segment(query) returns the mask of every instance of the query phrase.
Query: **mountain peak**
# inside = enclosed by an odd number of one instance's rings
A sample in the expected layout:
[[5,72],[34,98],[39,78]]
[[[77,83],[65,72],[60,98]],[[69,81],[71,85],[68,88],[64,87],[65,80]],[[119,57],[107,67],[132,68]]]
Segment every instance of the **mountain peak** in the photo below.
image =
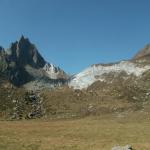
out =
[[133,59],[140,59],[141,58],[150,56],[150,44],[148,44],[136,54]]
[[[30,42],[30,40],[22,35],[18,41],[12,43],[10,47],[5,51],[2,47],[0,47],[0,71],[2,70],[6,75],[11,83],[12,83],[17,86],[21,86],[32,81],[38,82],[39,84],[37,85],[41,86],[41,83],[44,87],[46,82],[50,87],[51,87],[55,85],[62,84],[67,80],[67,74],[62,70],[58,67],[57,67],[52,64],[48,64],[38,51],[38,50],[34,44]],[[34,88],[37,84],[34,87],[34,82],[31,82],[31,86],[32,84]],[[4,54],[3,51],[3,49],[4,50]]]
[[22,66],[29,65],[35,68],[39,68],[44,66],[46,62],[45,61],[44,59],[40,54],[34,44],[31,43],[28,38],[26,38],[22,35],[20,39],[18,40],[20,41],[17,41],[11,44],[11,45],[8,51],[11,60],[17,62],[17,64]]
[[31,43],[28,38],[26,38],[22,35],[18,41],[18,43]]
[[19,40],[20,41],[21,40],[25,40],[24,34],[23,36],[22,34]]

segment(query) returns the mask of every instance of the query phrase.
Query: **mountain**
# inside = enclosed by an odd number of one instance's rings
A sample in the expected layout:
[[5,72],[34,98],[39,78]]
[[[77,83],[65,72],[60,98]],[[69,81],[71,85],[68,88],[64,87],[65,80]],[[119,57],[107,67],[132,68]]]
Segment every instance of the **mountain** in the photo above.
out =
[[91,66],[72,77],[72,79],[69,84],[69,86],[74,88],[75,89],[85,89],[92,85],[94,82],[99,81],[108,83],[113,84],[113,82],[117,80],[120,75],[122,79],[122,80],[126,80],[132,76],[136,77],[137,78],[141,78],[143,74],[144,73],[149,70],[150,70],[150,64],[149,60],[150,52],[150,44],[143,49],[138,52],[133,59],[126,61],[121,61],[116,63],[104,64],[95,64]]
[[45,63],[46,63],[44,59],[39,53],[35,46],[26,38],[23,37],[25,36],[22,36],[19,41],[17,41],[11,44],[10,48],[6,51],[7,55],[8,53],[9,61],[14,62],[15,62],[17,66],[21,66],[22,67],[28,65],[29,65],[34,68],[40,68],[44,67]]
[[[16,86],[24,86],[31,89],[35,87],[37,88],[42,86],[43,88],[45,87],[44,83],[47,83],[49,87],[57,86],[59,84],[64,84],[68,77],[66,73],[63,70],[56,66],[45,61],[45,60],[38,51],[35,45],[30,42],[29,39],[22,36],[19,40],[11,44],[11,45],[8,49],[4,50],[4,48],[0,47],[0,71],[5,74],[11,83]],[[36,81],[36,86],[35,84]]]
[[33,44],[26,38],[22,36],[19,40],[11,44],[11,46],[6,50],[0,46],[0,105],[0,117],[11,119],[27,119],[43,117],[50,118],[65,118],[82,117],[90,115],[98,115],[109,114],[119,116],[123,116],[132,112],[150,114],[150,101],[150,66],[149,51],[147,47],[138,52],[136,56],[129,60],[106,64],[95,64],[90,66],[86,69],[79,73],[70,77],[61,69],[53,64],[46,62],[44,58],[40,54],[34,44]]
[[147,45],[136,54],[133,58],[133,59],[137,59],[150,58],[150,44]]

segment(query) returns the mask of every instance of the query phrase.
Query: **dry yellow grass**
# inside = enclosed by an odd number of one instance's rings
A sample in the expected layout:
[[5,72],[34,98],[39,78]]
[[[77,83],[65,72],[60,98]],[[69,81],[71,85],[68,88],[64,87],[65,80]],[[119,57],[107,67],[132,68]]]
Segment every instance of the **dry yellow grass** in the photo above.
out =
[[136,117],[135,116],[128,118],[129,117],[123,118],[115,118],[111,116],[107,116],[99,118],[91,117],[81,119],[69,120],[56,120],[50,121],[42,120],[20,121],[0,121],[0,150],[110,150],[113,146],[118,145],[123,145],[130,144],[137,150],[150,150],[150,121],[142,117],[137,119],[132,119]]

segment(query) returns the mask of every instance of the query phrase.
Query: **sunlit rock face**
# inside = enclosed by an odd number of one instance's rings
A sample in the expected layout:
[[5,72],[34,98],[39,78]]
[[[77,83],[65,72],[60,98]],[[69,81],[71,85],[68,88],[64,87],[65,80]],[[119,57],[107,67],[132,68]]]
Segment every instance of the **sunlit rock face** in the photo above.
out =
[[48,77],[52,79],[55,79],[60,78],[65,79],[67,76],[63,70],[53,64],[48,63],[47,62],[43,68],[46,72]]

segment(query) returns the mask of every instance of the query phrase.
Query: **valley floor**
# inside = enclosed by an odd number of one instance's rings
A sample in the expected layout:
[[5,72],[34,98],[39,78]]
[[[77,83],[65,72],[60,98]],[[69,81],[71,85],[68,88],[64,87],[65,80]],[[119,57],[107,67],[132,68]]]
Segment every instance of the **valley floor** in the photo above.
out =
[[89,117],[80,119],[68,120],[31,120],[25,121],[27,120],[21,121],[0,121],[0,150],[111,150],[112,147],[118,145],[124,146],[124,145],[128,144],[132,145],[134,149],[139,150],[150,150],[150,120],[147,116],[145,119],[142,115],[141,117],[137,114],[125,117],[102,116],[104,117]]

